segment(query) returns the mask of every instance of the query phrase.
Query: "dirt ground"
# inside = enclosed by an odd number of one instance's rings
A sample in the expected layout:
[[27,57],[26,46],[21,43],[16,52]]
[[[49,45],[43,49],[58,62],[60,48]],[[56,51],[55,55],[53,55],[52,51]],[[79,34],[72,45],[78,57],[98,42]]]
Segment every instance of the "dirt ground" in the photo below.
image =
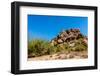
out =
[[66,59],[84,59],[88,58],[88,51],[80,51],[82,52],[76,51],[72,51],[74,52],[61,52],[54,54],[50,55],[46,55],[38,57],[36,57],[28,58],[28,61],[39,60],[53,60]]

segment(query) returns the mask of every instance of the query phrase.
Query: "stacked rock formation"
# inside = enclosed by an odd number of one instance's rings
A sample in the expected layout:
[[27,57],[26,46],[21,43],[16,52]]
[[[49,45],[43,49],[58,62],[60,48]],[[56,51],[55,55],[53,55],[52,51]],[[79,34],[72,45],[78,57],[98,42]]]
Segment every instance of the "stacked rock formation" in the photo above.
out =
[[79,29],[69,29],[71,30],[66,30],[60,33],[58,36],[51,40],[51,44],[54,45],[61,44],[65,42],[67,43],[68,42],[79,39],[80,38],[84,38],[84,42],[88,43],[87,42],[87,37],[85,37],[85,36],[81,34]]

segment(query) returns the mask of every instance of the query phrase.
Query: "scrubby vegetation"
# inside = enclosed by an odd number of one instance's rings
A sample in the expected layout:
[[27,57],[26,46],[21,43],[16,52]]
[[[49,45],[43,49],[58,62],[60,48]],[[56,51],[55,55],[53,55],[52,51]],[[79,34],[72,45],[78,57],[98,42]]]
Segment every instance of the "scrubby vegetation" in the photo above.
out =
[[28,56],[31,57],[35,57],[45,55],[49,55],[59,52],[60,52],[64,51],[62,52],[66,51],[64,52],[69,51],[87,51],[87,44],[83,42],[83,40],[82,39],[74,40],[71,42],[66,43],[62,44],[59,44],[55,46],[52,46],[50,42],[45,40],[37,39],[33,40],[32,40],[28,42]]
[[81,34],[79,29],[69,29],[71,30],[66,30],[60,33],[60,34],[50,41],[48,41],[40,39],[34,39],[29,41],[28,44],[28,57],[36,57],[44,55],[50,55],[60,52],[61,53],[62,52],[66,52],[64,53],[68,52],[72,52],[75,51],[73,52],[77,51],[75,52],[87,51],[88,46],[87,37],[86,37],[82,34]]
[[28,42],[28,54],[29,56],[33,56],[34,57],[35,56],[39,56],[49,54],[56,52],[55,51],[54,47],[50,45],[49,41],[37,39],[33,40],[32,40]]

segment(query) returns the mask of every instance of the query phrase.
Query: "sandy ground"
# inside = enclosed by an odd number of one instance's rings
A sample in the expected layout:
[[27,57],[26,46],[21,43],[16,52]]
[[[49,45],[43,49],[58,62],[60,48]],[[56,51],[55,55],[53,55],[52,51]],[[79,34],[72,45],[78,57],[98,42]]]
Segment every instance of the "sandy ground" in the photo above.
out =
[[88,51],[82,51],[80,52],[61,52],[54,54],[50,55],[46,55],[38,57],[36,57],[28,58],[28,61],[39,60],[51,60],[64,59],[84,59],[88,58]]

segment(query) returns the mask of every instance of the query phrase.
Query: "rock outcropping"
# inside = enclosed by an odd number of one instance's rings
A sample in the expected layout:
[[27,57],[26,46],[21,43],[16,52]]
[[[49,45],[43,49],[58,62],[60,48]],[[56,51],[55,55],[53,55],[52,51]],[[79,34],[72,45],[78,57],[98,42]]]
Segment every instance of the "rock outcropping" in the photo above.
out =
[[78,29],[69,29],[71,30],[66,30],[60,33],[58,36],[51,40],[51,44],[54,45],[56,45],[70,42],[74,40],[79,40],[77,39],[83,38],[83,43],[84,41],[87,45],[87,37],[81,34],[80,30]]

